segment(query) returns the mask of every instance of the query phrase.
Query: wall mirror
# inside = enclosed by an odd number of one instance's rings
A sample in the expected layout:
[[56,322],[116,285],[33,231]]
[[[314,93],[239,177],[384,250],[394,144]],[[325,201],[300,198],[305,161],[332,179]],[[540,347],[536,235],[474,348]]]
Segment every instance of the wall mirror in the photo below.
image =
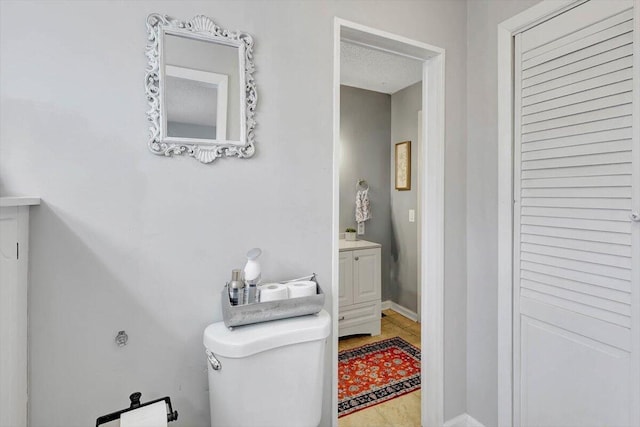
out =
[[145,77],[146,94],[149,105],[147,114],[150,125],[149,149],[155,154],[169,156],[181,154],[189,155],[204,163],[209,163],[220,157],[250,158],[255,152],[254,144],[255,112],[257,97],[256,87],[253,75],[253,39],[248,33],[226,30],[217,25],[210,17],[199,15],[188,21],[181,21],[165,15],[152,14],[147,18],[148,42],[146,54],[149,62]]

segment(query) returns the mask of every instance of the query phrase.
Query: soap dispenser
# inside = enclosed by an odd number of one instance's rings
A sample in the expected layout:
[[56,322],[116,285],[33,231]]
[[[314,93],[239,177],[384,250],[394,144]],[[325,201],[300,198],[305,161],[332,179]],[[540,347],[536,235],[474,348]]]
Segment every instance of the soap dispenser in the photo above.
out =
[[231,282],[228,283],[228,287],[230,302],[232,306],[242,305],[244,301],[245,285],[244,281],[242,279],[242,271],[239,269],[233,269],[232,272],[232,277]]
[[258,302],[257,287],[261,279],[261,268],[258,259],[262,252],[260,248],[254,248],[247,252],[247,262],[244,268],[244,278],[246,286],[245,289],[245,304],[249,304]]

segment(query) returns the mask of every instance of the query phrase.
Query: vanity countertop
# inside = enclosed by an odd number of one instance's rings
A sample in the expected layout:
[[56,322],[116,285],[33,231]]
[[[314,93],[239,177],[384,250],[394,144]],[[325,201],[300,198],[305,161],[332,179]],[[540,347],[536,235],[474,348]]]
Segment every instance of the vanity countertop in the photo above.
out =
[[361,249],[380,248],[381,244],[364,240],[348,241],[343,239],[339,239],[339,251],[344,251]]
[[2,196],[0,199],[0,207],[26,206],[29,205],[40,205],[40,197],[20,196],[9,196],[11,197]]

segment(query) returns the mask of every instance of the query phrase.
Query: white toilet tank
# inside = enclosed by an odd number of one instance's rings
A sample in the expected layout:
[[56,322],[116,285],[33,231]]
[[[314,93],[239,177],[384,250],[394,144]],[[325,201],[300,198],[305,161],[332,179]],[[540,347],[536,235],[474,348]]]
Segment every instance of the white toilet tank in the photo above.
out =
[[317,314],[238,327],[231,331],[221,322],[209,325],[204,332],[204,344],[207,354],[211,420],[211,427],[317,427],[321,418],[323,387],[323,371],[325,359],[325,343],[330,331],[330,315],[323,310]]

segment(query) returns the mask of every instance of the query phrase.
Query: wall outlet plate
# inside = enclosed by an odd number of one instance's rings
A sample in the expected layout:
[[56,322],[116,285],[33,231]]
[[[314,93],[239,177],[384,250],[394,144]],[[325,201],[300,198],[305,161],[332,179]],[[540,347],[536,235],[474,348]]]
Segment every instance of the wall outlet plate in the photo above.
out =
[[409,212],[409,222],[415,222],[415,211],[414,209],[410,209]]
[[357,228],[357,234],[359,235],[363,235],[365,232],[365,223],[363,222],[359,222]]

